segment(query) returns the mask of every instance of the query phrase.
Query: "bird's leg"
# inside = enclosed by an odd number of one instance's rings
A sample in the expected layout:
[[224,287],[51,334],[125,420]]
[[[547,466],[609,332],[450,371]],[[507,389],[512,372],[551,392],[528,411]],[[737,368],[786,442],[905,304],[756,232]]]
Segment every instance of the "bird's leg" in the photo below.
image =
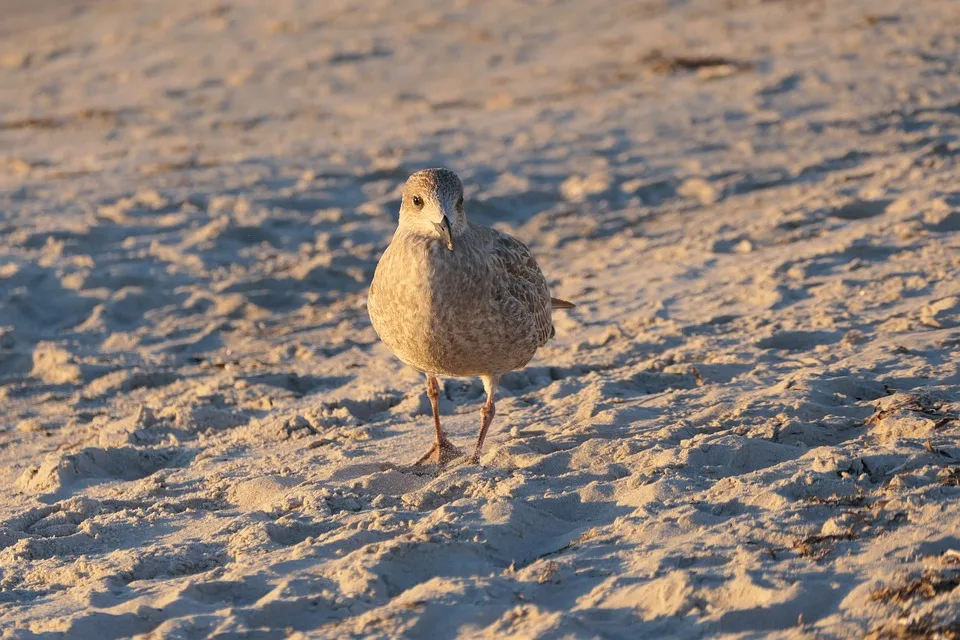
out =
[[486,400],[481,409],[481,425],[475,449],[473,454],[470,460],[471,464],[478,464],[480,457],[485,437],[489,427],[495,415],[495,397],[498,387],[500,377],[486,376],[481,377],[487,396]]
[[429,451],[416,462],[413,466],[419,466],[429,462],[442,466],[455,459],[463,456],[463,453],[448,440],[441,427],[439,411],[439,385],[436,376],[428,375],[426,380],[427,394],[431,405],[436,433],[436,441]]

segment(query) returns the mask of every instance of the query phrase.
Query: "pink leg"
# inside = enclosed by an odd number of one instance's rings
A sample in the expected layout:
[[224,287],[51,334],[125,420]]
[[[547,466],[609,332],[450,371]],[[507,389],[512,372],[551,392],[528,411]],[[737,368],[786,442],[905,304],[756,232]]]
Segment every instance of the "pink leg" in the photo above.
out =
[[428,375],[426,383],[428,396],[432,410],[436,435],[435,443],[428,452],[415,462],[413,466],[420,466],[430,462],[442,466],[455,459],[463,456],[463,453],[448,440],[441,426],[439,412],[439,385],[435,376]]
[[499,377],[482,376],[482,380],[487,394],[487,398],[481,409],[481,425],[477,441],[474,452],[470,460],[471,464],[479,464],[480,457],[485,438],[490,425],[496,413],[495,406],[495,395],[498,388]]

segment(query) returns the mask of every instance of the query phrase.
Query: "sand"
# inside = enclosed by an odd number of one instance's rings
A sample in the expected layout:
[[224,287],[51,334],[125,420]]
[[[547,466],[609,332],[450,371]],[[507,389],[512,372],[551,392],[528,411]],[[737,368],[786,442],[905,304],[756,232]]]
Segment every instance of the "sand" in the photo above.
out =
[[[891,637],[960,627],[960,422],[960,193],[957,189],[960,112],[960,3],[933,0],[605,2],[226,2],[102,0],[88,4],[7,2],[0,32],[0,613],[2,638],[563,637]],[[481,463],[425,476],[403,470],[433,438],[421,376],[403,366],[378,342],[365,312],[366,287],[396,222],[401,184],[417,168],[448,165],[465,179],[470,219],[511,232],[534,250],[555,294],[579,306],[555,317],[557,335],[525,370],[505,376]],[[440,395],[445,426],[455,442],[472,442],[483,394],[479,381],[447,380]]]

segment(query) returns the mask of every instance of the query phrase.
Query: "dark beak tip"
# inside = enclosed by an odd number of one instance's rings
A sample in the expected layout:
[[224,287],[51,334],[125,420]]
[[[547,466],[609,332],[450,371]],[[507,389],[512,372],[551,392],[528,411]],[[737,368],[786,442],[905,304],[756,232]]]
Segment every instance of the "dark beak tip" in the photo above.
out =
[[453,251],[452,231],[449,220],[445,215],[441,222],[435,224],[437,230],[445,244],[446,248],[451,251]]

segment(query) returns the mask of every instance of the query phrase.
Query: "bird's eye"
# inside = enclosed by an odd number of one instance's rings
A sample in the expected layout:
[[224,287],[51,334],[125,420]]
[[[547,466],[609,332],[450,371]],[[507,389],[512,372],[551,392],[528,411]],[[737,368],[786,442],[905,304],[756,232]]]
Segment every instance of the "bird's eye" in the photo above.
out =
[[460,196],[458,200],[456,205],[457,209],[462,209],[464,201],[462,196]]
[[416,195],[412,197],[412,204],[418,208],[422,208],[424,204],[424,203],[423,199],[418,195]]

